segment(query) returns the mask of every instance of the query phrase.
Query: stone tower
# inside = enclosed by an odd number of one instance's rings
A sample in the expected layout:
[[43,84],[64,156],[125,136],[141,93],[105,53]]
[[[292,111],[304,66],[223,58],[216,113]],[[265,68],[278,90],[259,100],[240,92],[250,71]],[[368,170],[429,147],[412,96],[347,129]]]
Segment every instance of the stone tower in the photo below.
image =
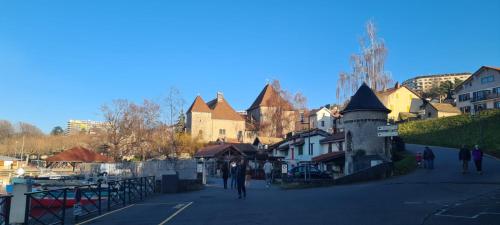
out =
[[364,83],[352,97],[346,108],[342,110],[346,144],[346,151],[345,174],[347,175],[362,169],[364,169],[380,162],[387,162],[391,160],[390,147],[390,139],[377,136],[377,126],[387,125],[388,114],[391,111],[385,107],[376,96],[372,90]]

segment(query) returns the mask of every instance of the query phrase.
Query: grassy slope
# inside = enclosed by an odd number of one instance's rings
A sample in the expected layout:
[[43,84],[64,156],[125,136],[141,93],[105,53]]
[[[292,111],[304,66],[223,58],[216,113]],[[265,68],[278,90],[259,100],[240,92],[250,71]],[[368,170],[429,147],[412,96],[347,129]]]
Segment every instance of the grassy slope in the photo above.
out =
[[496,156],[500,156],[500,110],[489,110],[483,112],[477,117],[472,117],[469,115],[462,115],[442,118],[408,122],[399,125],[399,133],[406,143],[411,143],[459,148],[463,143],[471,148],[474,144],[478,144],[488,153]]

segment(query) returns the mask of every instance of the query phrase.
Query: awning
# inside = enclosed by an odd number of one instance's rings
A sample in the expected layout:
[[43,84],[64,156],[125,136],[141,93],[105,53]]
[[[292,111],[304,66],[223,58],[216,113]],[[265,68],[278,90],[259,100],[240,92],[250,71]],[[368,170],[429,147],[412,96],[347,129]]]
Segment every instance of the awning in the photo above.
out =
[[344,151],[340,151],[338,152],[333,152],[320,155],[312,158],[312,161],[317,162],[328,162],[332,161],[336,159],[344,158],[345,157],[345,153]]

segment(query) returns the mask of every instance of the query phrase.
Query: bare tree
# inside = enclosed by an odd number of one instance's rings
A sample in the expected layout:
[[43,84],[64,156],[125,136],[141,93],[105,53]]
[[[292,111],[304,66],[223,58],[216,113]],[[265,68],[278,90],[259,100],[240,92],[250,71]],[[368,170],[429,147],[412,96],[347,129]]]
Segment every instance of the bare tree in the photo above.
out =
[[286,133],[295,129],[295,124],[298,120],[298,111],[303,110],[307,110],[307,98],[300,92],[293,94],[282,88],[279,80],[273,80],[271,84],[274,90],[274,91],[265,104],[269,106],[262,113],[264,118],[258,124],[260,131],[266,133],[266,135],[273,137],[283,137]]
[[14,136],[15,131],[13,126],[9,121],[5,120],[0,120],[0,141],[3,139],[10,138],[13,134]]
[[352,70],[351,72],[341,72],[338,77],[336,92],[337,100],[342,101],[350,97],[358,88],[364,82],[374,90],[379,91],[384,89],[391,85],[392,81],[389,73],[384,70],[385,62],[387,55],[387,49],[383,40],[378,38],[374,21],[370,20],[366,23],[366,36],[360,39],[361,52],[358,54],[353,54],[350,59]]
[[178,119],[182,117],[183,109],[185,102],[181,95],[180,91],[174,87],[170,87],[169,91],[164,101],[164,116],[166,120],[165,125],[162,130],[166,136],[161,137],[165,140],[159,141],[165,144],[165,145],[161,147],[162,151],[162,154],[166,156],[168,160],[174,161],[174,166],[177,159],[180,155],[182,150],[181,140],[181,134],[183,133],[176,132],[176,126]]

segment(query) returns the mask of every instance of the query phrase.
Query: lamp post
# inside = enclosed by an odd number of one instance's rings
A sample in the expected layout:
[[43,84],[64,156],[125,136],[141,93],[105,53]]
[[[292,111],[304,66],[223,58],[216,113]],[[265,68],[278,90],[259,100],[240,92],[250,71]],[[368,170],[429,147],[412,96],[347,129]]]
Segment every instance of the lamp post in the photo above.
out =
[[[309,164],[306,164],[305,168],[304,177],[304,182],[307,182],[307,176],[309,172]],[[311,155],[312,155],[311,149],[311,145],[310,140],[311,134],[309,134],[308,137],[308,154]],[[309,118],[307,123],[308,125],[308,131],[306,132],[311,132],[311,127],[310,120]],[[301,120],[301,124],[305,124],[304,114],[303,116],[302,114]]]

